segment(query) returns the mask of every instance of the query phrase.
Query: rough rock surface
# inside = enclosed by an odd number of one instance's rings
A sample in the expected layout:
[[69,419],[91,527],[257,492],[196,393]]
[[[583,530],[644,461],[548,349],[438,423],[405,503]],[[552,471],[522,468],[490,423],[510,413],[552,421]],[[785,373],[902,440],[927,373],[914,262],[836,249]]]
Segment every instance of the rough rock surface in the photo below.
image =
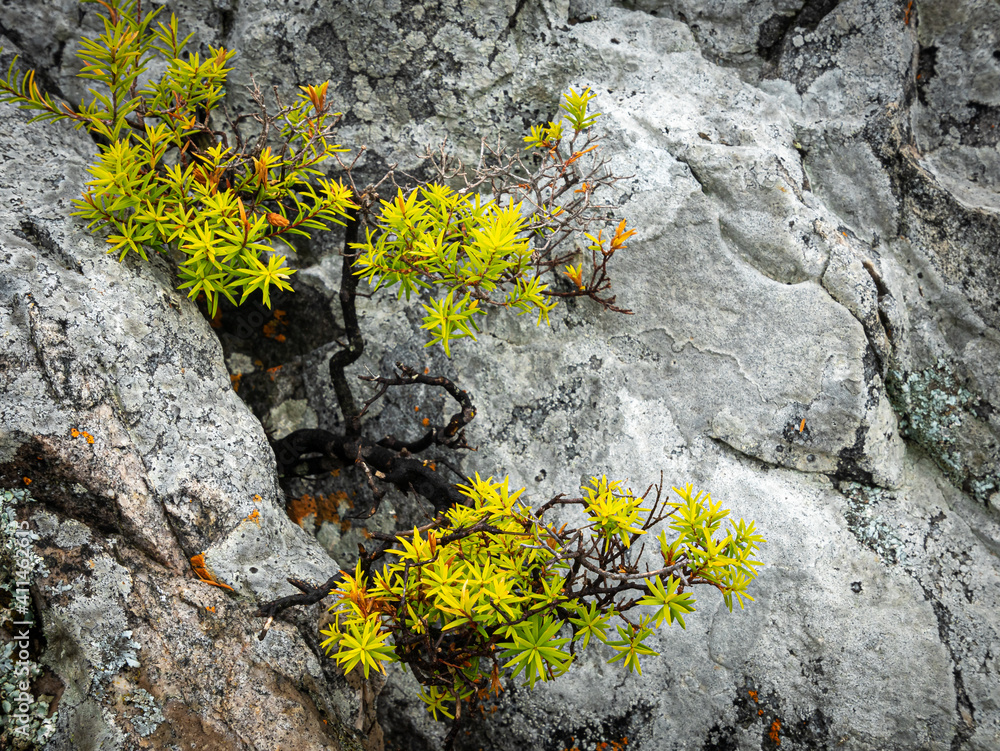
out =
[[[754,605],[733,615],[707,593],[685,631],[664,631],[640,678],[588,655],[568,677],[528,692],[511,684],[497,712],[472,727],[465,748],[590,748],[628,736],[630,749],[767,749],[811,749],[992,749],[1000,747],[1000,420],[1000,298],[997,248],[1000,243],[997,11],[989,2],[720,2],[635,0],[618,7],[602,0],[565,2],[287,3],[171,3],[198,37],[242,52],[232,81],[291,86],[328,79],[346,114],[342,142],[369,145],[368,173],[394,161],[412,169],[413,153],[447,138],[460,155],[478,153],[478,138],[506,132],[513,143],[526,124],[549,118],[564,87],[593,87],[619,183],[618,213],[641,230],[614,267],[617,294],[635,316],[602,315],[586,304],[562,305],[549,331],[503,315],[491,316],[478,344],[461,343],[451,363],[423,348],[415,311],[384,295],[365,302],[363,324],[370,346],[355,372],[385,371],[398,359],[455,377],[477,400],[465,470],[508,475],[537,501],[572,490],[593,473],[628,477],[637,489],[659,478],[702,486],[763,529],[768,540]],[[196,309],[173,290],[167,266],[117,265],[65,215],[93,146],[66,127],[57,138],[3,109],[3,351],[0,458],[6,484],[29,475],[46,510],[36,518],[54,580],[38,587],[46,615],[46,665],[67,686],[59,707],[62,745],[86,722],[119,749],[140,743],[121,697],[141,687],[161,706],[247,745],[335,746],[325,729],[351,718],[344,690],[318,660],[306,613],[259,643],[251,639],[250,599],[269,596],[287,575],[316,579],[331,568],[314,541],[286,521],[264,433],[230,388],[221,350]],[[223,335],[230,372],[240,372],[275,434],[338,420],[324,372],[331,345],[305,335],[262,365],[284,367],[276,379]],[[94,18],[63,1],[29,14],[16,3],[0,9],[0,28],[44,69],[54,91],[78,94],[71,52]],[[394,673],[379,701],[388,747],[431,748],[443,734],[415,700],[412,677]],[[358,478],[346,472],[296,513],[317,520],[319,540],[343,562],[362,535],[335,520]],[[314,330],[335,331],[336,258],[317,253],[298,277]],[[378,404],[372,434],[402,425],[416,407],[445,410],[443,398],[396,395]],[[186,559],[204,550],[215,575],[238,589],[237,599],[192,579]],[[59,530],[76,518],[89,524],[87,543],[61,550]],[[392,498],[400,522],[421,512]],[[111,641],[127,629],[140,648]],[[94,445],[70,436],[74,427],[94,435]],[[54,583],[90,576],[71,591]],[[251,687],[277,698],[252,702]],[[133,648],[141,668],[121,661]]]
[[[274,458],[261,427],[232,390],[217,338],[197,309],[175,291],[166,265],[120,264],[67,215],[81,187],[94,144],[65,124],[28,124],[28,116],[6,105],[2,110],[0,266],[0,481],[4,487],[29,487],[45,508],[32,517],[50,573],[32,590],[45,633],[35,633],[39,661],[58,679],[59,725],[49,748],[294,747],[317,749],[349,748],[351,742],[336,720],[336,700],[315,654],[293,625],[281,624],[258,642],[260,625],[249,618],[257,599],[292,593],[284,577],[326,578],[333,563],[318,544],[287,519],[275,475]],[[201,554],[209,571],[233,588],[235,596],[195,579],[189,559]]]

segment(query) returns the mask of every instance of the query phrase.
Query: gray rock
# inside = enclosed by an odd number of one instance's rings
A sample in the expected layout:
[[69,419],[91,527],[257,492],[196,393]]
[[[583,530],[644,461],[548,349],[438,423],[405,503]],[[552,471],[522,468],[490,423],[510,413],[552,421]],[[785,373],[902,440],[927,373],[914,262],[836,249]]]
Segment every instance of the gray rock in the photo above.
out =
[[[998,241],[995,24],[990,3],[724,3],[689,0],[559,3],[343,3],[304,9],[262,1],[234,4],[195,2],[174,5],[200,38],[240,50],[233,82],[292,86],[328,79],[345,112],[342,142],[369,146],[365,176],[392,162],[412,170],[416,153],[447,138],[458,156],[475,157],[480,137],[506,133],[514,145],[525,124],[551,118],[564,87],[592,86],[619,182],[614,203],[640,234],[614,259],[615,292],[635,316],[611,316],[581,302],[561,305],[549,330],[502,314],[489,316],[478,343],[461,342],[452,361],[422,347],[418,311],[381,292],[361,305],[369,347],[353,373],[386,372],[397,359],[453,377],[473,394],[478,409],[463,470],[507,475],[539,502],[606,472],[641,490],[663,473],[668,485],[693,482],[760,527],[768,540],[752,605],[732,615],[707,592],[686,629],[661,632],[639,678],[604,663],[609,654],[593,649],[568,676],[531,692],[511,684],[496,713],[474,724],[466,748],[588,747],[629,737],[629,749],[773,749],[772,730],[787,748],[990,749],[999,746],[1000,424]],[[264,690],[306,713],[296,729],[266,736],[321,746],[320,712],[346,720],[354,708],[319,659],[307,614],[251,644],[250,606],[189,577],[184,559],[206,550],[211,570],[246,598],[273,596],[286,576],[319,579],[335,565],[319,556],[317,543],[286,522],[265,435],[230,388],[221,350],[196,309],[173,291],[167,264],[116,264],[65,215],[93,147],[67,128],[57,140],[5,110],[4,154],[26,155],[0,172],[4,228],[2,458],[10,482],[34,455],[50,468],[32,484],[53,516],[88,524],[89,538],[63,520],[45,540],[82,545],[75,560],[98,587],[48,596],[49,665],[67,686],[61,743],[78,727],[120,746],[180,710],[179,689],[192,695],[182,712],[221,713],[217,732],[263,733],[268,721],[242,709],[253,669],[270,676]],[[292,357],[270,406],[283,429],[337,419],[325,372],[330,346]],[[412,677],[395,671],[379,701],[389,744],[431,748],[445,733],[422,710]],[[72,24],[62,58],[43,39],[63,6],[47,5],[35,16],[10,8],[3,22],[64,92],[73,91]],[[434,415],[450,406],[430,393],[388,394],[369,416],[372,435],[406,428],[417,405]],[[317,299],[333,300],[340,270],[329,255],[299,275]],[[360,536],[319,519],[320,536],[343,562]],[[390,503],[401,519],[422,513],[395,495]],[[196,669],[216,659],[232,672],[210,677]],[[230,365],[249,372],[252,359],[229,356]],[[93,445],[70,435],[73,426],[94,436]],[[112,675],[131,681],[121,694]],[[224,684],[235,699],[214,698]]]
[[[49,748],[78,748],[82,738],[106,748],[133,748],[135,738],[149,736],[161,747],[192,743],[230,747],[287,744],[314,749],[352,747],[351,732],[340,729],[333,695],[309,642],[290,623],[277,625],[261,643],[254,635],[264,625],[251,617],[255,603],[293,592],[285,577],[325,580],[334,564],[318,544],[288,519],[275,475],[274,458],[260,425],[232,390],[219,343],[197,308],[176,291],[166,263],[119,263],[68,214],[85,180],[84,168],[95,150],[93,143],[64,123],[29,124],[27,115],[4,104],[0,140],[5,157],[0,168],[0,319],[4,342],[0,358],[0,476],[4,487],[28,486],[45,508],[32,522],[45,533],[37,550],[51,565],[49,576],[36,582],[47,649],[36,657],[62,685],[58,727]],[[188,559],[204,554],[206,568],[235,591],[233,598],[196,578]]]

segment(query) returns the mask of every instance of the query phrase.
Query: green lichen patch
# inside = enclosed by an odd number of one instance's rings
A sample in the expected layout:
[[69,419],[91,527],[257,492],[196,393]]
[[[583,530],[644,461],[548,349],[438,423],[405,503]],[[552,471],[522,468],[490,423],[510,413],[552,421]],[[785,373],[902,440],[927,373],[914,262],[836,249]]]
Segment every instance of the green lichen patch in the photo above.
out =
[[879,512],[879,507],[883,502],[895,500],[895,495],[883,489],[853,482],[840,483],[838,489],[847,500],[848,506],[845,515],[849,530],[859,543],[873,552],[885,563],[906,563],[902,540],[898,536],[895,529]]
[[34,543],[40,538],[17,518],[16,507],[34,501],[26,489],[0,490],[0,641],[0,733],[0,748],[22,751],[44,747],[56,730],[57,714],[49,711],[54,697],[37,693],[33,688],[43,673],[42,667],[34,660],[34,639],[41,627],[34,615],[29,587],[36,575],[48,575],[44,562],[34,551]]
[[165,720],[163,713],[151,694],[142,688],[138,688],[129,695],[123,698],[123,702],[131,705],[139,710],[137,714],[131,717],[131,722],[137,733],[144,738],[152,734]]
[[899,427],[902,437],[915,441],[927,451],[953,483],[984,504],[988,504],[990,497],[1000,489],[1000,479],[995,472],[998,458],[997,442],[987,423],[992,407],[961,383],[952,366],[945,360],[939,358],[932,367],[909,373],[894,369],[890,371],[887,381],[887,393],[900,419]]

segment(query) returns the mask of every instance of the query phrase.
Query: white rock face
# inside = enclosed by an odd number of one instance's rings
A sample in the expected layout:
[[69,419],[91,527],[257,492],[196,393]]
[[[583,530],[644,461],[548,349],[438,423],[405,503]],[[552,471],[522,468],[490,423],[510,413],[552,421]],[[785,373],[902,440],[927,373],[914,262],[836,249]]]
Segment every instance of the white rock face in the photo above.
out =
[[[475,723],[462,749],[590,748],[628,736],[630,749],[774,749],[773,731],[788,749],[1000,749],[1000,423],[993,405],[1000,405],[1000,207],[997,24],[992,3],[788,2],[579,2],[287,4],[257,0],[233,5],[192,2],[178,6],[190,29],[241,51],[233,81],[292,86],[328,79],[346,116],[342,142],[370,146],[369,173],[386,163],[416,166],[413,154],[447,137],[460,156],[478,155],[478,138],[503,133],[515,144],[525,124],[552,118],[563,89],[591,86],[618,182],[615,213],[640,231],[612,267],[618,299],[634,316],[603,314],[584,302],[561,305],[549,330],[523,319],[491,314],[478,343],[459,343],[451,363],[423,349],[414,311],[384,294],[362,303],[368,347],[355,372],[384,371],[397,359],[446,373],[474,395],[477,413],[463,470],[508,475],[539,502],[606,472],[641,490],[663,473],[668,485],[692,482],[759,526],[768,540],[752,605],[732,615],[707,591],[685,630],[664,630],[652,643],[663,655],[645,660],[641,678],[604,663],[610,655],[591,651],[566,677],[531,692],[511,685],[497,713]],[[86,141],[65,153],[4,109],[18,129],[3,178],[3,330],[11,341],[4,381],[0,465],[39,440],[69,462],[84,455],[65,435],[77,424],[115,447],[116,501],[133,547],[151,556],[168,534],[180,541],[167,566],[204,547],[218,576],[261,595],[287,575],[319,579],[324,566],[312,541],[284,524],[264,433],[229,389],[221,352],[196,310],[172,290],[167,266],[117,266],[65,214],[84,177]],[[413,677],[395,672],[379,701],[389,745],[429,749],[445,735],[416,701]],[[283,431],[335,414],[322,348],[296,359],[307,384],[279,414]],[[69,55],[78,29],[67,29],[67,53],[56,61],[38,31],[21,34],[64,92],[76,87]],[[332,298],[339,273],[334,257],[300,273],[302,283]],[[390,393],[371,431],[395,429],[413,406]],[[263,494],[269,517],[259,528],[244,521],[252,493]],[[181,504],[195,490],[198,508]],[[59,15],[46,5],[43,24]]]

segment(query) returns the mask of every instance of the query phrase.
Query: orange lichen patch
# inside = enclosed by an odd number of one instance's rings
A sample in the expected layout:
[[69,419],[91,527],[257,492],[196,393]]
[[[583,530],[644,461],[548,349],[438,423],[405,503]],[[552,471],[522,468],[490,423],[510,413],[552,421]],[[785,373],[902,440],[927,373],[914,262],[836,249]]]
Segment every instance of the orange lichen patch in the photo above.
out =
[[263,499],[262,498],[259,494],[255,494],[252,499],[254,503],[261,503]]
[[315,515],[316,523],[328,522],[340,524],[343,532],[350,528],[350,523],[342,520],[339,513],[340,504],[346,504],[349,508],[353,505],[345,492],[337,491],[328,495],[319,494],[315,496],[308,494],[290,500],[287,505],[287,512],[292,521],[300,525],[304,519],[311,515]]
[[22,477],[23,482],[26,486],[31,484],[32,483],[32,479],[28,477]]
[[93,436],[87,432],[85,430],[82,435],[86,438],[86,442],[89,444],[93,444],[95,440]]
[[246,518],[246,521],[250,521],[260,526],[260,514],[258,510],[254,509]]
[[230,586],[218,581],[214,575],[205,567],[204,554],[198,554],[190,559],[191,566],[199,580],[205,583],[232,591],[235,590]]
[[756,703],[758,702],[758,693],[754,690],[749,690],[748,693],[751,699]]
[[420,408],[419,406],[415,406],[414,409],[415,412],[419,412]]
[[429,426],[430,422],[429,418],[424,417],[421,422],[424,427],[425,427]]
[[331,476],[335,477],[339,477],[341,472],[341,470],[339,469],[335,469],[330,472]]
[[270,376],[271,380],[274,381],[276,373],[282,369],[282,365],[280,365],[267,369],[266,371]]
[[330,494],[317,496],[317,513],[319,521],[339,521],[339,508],[341,504],[345,504],[349,507],[353,506],[345,491],[336,491]]
[[[628,744],[628,738],[626,736],[616,741],[603,741],[598,743],[595,747],[595,751],[623,751]],[[581,751],[578,745],[571,745],[570,747],[563,749],[563,751]],[[570,736],[569,743],[574,744],[574,738]]]
[[216,611],[215,607],[213,606],[206,606],[206,611],[213,613],[217,612]]
[[770,727],[769,733],[769,737],[776,745],[780,745],[781,741],[779,736],[779,732],[781,728],[781,723],[779,719],[775,718]]
[[230,374],[231,384],[234,392],[238,392],[242,376],[242,373]]
[[262,327],[262,333],[268,338],[273,339],[279,342],[283,342],[287,339],[284,334],[280,333],[280,330],[287,326],[287,321],[285,320],[286,312],[282,310],[275,310],[272,319]]
[[72,428],[71,431],[71,435],[74,439],[75,438],[79,437],[80,433],[80,431],[76,428]]
[[298,498],[293,498],[288,501],[286,506],[286,510],[290,519],[295,523],[301,526],[304,519],[309,516],[316,514],[316,507],[315,498],[309,494],[305,494]]

